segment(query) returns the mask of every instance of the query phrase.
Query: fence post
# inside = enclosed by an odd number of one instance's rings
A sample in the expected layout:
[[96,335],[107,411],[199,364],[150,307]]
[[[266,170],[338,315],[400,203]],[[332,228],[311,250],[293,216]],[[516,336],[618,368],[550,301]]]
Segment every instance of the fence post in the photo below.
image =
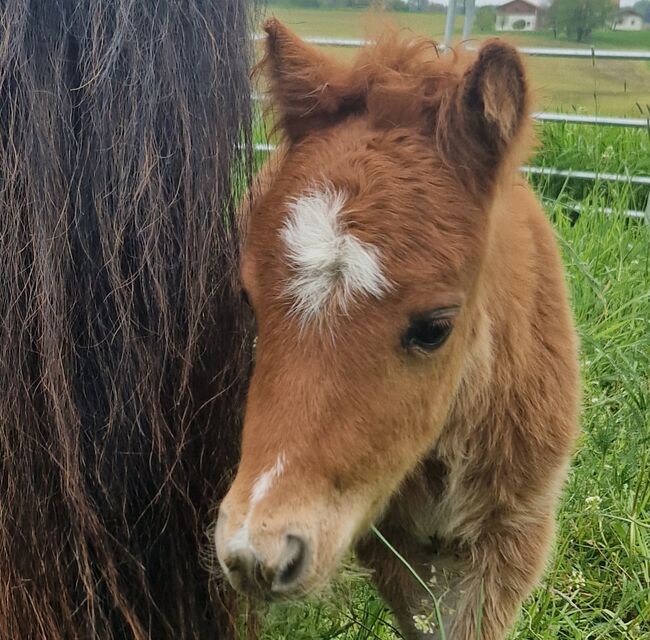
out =
[[446,46],[450,46],[453,35],[453,33],[455,18],[456,0],[448,0],[448,6],[446,19],[444,39],[444,43]]
[[476,0],[465,0],[465,14],[464,19],[462,39],[467,40],[470,36],[472,31],[475,13],[475,4]]

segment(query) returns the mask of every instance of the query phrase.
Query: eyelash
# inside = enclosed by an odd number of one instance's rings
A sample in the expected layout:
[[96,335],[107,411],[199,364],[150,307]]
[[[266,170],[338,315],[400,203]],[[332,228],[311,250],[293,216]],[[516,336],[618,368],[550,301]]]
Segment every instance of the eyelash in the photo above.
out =
[[421,316],[412,319],[410,324],[402,338],[402,343],[403,347],[410,351],[414,351],[430,353],[441,347],[447,340],[453,329],[453,324],[450,318],[438,318],[430,316]]

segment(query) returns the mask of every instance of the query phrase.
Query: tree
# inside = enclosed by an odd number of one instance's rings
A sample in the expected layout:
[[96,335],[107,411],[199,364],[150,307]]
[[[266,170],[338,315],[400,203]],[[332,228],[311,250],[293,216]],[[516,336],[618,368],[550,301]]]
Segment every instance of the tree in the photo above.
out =
[[289,0],[289,5],[291,6],[303,8],[318,8],[320,5],[319,0]]
[[385,7],[388,11],[404,12],[409,12],[409,7],[408,3],[404,0],[386,0]]
[[633,6],[633,10],[640,14],[644,18],[644,22],[650,23],[650,0],[638,0]]
[[565,31],[568,37],[581,42],[589,38],[593,30],[604,25],[615,7],[610,0],[554,0],[549,11],[549,21],[555,31]]
[[495,30],[496,14],[496,9],[492,6],[483,6],[476,9],[475,20],[475,29],[481,32],[489,32]]
[[410,8],[411,11],[418,12],[422,12],[425,7],[427,3],[426,0],[408,0],[408,4]]

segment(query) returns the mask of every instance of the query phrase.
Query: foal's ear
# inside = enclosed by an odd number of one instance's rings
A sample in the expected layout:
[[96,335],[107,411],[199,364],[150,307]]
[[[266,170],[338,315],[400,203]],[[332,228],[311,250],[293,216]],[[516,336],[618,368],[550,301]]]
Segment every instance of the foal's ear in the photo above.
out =
[[463,75],[452,97],[441,111],[436,132],[439,147],[448,163],[468,172],[468,186],[476,185],[480,190],[487,188],[495,179],[497,172],[516,145],[528,121],[528,106],[529,98],[524,67],[518,52],[511,46],[499,40],[491,40],[481,47],[478,57]]
[[274,17],[265,22],[264,29],[268,35],[266,39],[266,54],[261,66],[269,82],[273,106],[278,111],[279,125],[291,141],[298,140],[311,130],[333,123],[343,115],[357,108],[361,100],[361,93],[351,86],[351,76],[349,68],[331,59],[303,41]]

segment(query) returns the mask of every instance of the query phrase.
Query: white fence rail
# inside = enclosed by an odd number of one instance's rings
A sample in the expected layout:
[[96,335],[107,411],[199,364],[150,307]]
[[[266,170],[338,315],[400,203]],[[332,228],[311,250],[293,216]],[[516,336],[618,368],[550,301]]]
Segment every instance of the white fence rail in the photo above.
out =
[[[585,59],[623,60],[634,61],[650,61],[650,51],[636,50],[597,49],[592,47],[587,48],[539,47],[519,47],[519,51],[523,54],[538,57],[580,58]],[[317,36],[307,36],[302,39],[312,44],[322,46],[345,47],[359,47],[369,44],[373,44],[371,40],[348,38],[337,38]],[[264,35],[256,35],[255,40],[263,39]],[[439,48],[444,49],[446,45],[440,44]]]
[[[557,113],[551,112],[533,112],[532,117],[536,120],[546,122],[561,122],[574,124],[578,124],[602,126],[610,126],[626,128],[647,128],[650,134],[650,115],[646,118],[632,118],[601,116]],[[265,97],[264,94],[254,93],[252,98],[256,101],[264,101]]]
[[[616,50],[583,48],[520,47],[519,51],[527,55],[544,57],[616,60],[641,61],[650,62],[650,51]],[[650,112],[647,117],[633,118],[627,118],[556,113],[546,112],[538,112],[532,115],[538,120],[606,126],[613,126],[635,128],[647,128],[650,132]],[[373,42],[369,40],[349,38],[316,37],[305,37],[304,40],[310,43],[321,46],[348,47],[360,47]],[[263,39],[263,35],[256,35],[255,39]],[[439,48],[444,50],[445,45],[440,44]]]
[[614,50],[587,48],[583,49],[573,48],[530,47],[529,47],[520,47],[519,51],[527,55],[543,57],[578,58],[613,60],[644,61],[650,61],[650,51],[626,50]]
[[604,126],[612,126],[630,128],[647,128],[650,132],[650,115],[646,118],[630,118],[601,116],[570,114],[546,112],[538,112],[531,114],[536,120],[547,122],[563,122],[577,124]]
[[531,166],[522,166],[521,170],[528,173],[536,175],[542,175],[554,177],[560,177],[582,179],[594,181],[621,182],[636,185],[645,185],[650,186],[650,176],[633,176],[625,174],[619,174],[578,170],[563,170],[554,168]]

